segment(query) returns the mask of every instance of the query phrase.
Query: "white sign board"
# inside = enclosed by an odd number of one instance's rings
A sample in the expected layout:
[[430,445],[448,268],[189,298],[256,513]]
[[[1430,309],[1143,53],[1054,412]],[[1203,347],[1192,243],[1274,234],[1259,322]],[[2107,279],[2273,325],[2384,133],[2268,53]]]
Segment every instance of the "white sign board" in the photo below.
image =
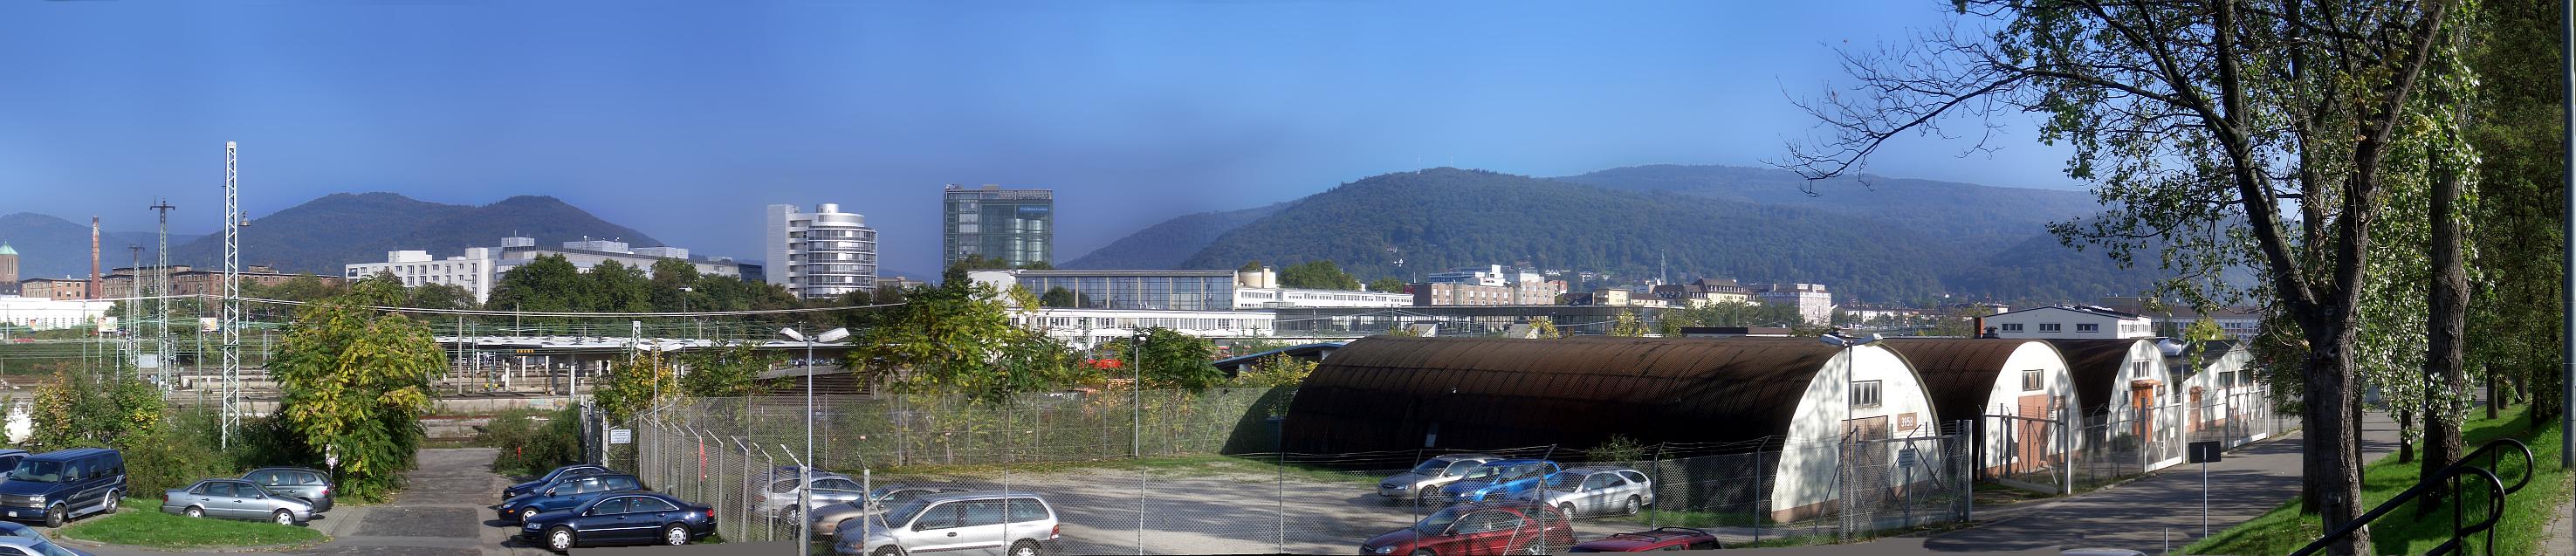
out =
[[632,440],[632,431],[629,429],[611,429],[609,432],[609,440],[610,444],[629,444]]
[[219,330],[220,319],[215,317],[200,317],[199,324],[202,332],[215,332]]
[[98,321],[98,325],[97,332],[104,334],[110,334],[118,332],[118,317],[101,317]]
[[137,359],[137,367],[141,369],[156,369],[160,368],[160,361],[157,354],[140,354]]

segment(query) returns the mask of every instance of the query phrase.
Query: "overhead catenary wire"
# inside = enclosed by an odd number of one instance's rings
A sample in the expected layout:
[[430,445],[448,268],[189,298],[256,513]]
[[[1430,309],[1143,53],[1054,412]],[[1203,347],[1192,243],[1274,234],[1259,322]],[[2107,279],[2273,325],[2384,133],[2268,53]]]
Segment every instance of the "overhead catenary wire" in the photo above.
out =
[[[377,311],[445,315],[551,317],[558,318],[655,318],[709,316],[742,316],[808,313],[872,309],[901,306],[906,303],[888,303],[852,306],[728,311],[671,312],[589,312],[434,309],[367,305],[358,307]],[[296,306],[327,305],[327,302],[281,300],[244,297],[241,301],[253,303]]]

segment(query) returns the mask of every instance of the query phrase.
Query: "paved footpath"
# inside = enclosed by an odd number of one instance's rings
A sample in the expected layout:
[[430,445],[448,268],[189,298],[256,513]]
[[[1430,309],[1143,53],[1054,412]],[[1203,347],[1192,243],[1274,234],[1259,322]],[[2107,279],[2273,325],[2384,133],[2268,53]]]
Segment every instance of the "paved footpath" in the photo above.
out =
[[[391,503],[366,506],[342,505],[309,525],[334,538],[331,542],[289,553],[311,555],[467,556],[512,556],[550,553],[529,547],[504,546],[514,528],[500,527],[489,509],[506,480],[488,470],[496,451],[488,448],[423,449],[419,468],[407,474],[408,488]],[[85,547],[81,549],[102,556],[170,556],[183,553],[116,547]],[[157,508],[129,508],[125,511],[157,511]]]
[[[1924,546],[1940,551],[2028,550],[2056,546],[2064,548],[2123,548],[2154,554],[2180,548],[2202,536],[2202,476],[2199,464],[2183,464],[2112,487],[2057,500],[2016,504],[1990,512],[1980,507],[1975,518],[1983,523],[1975,527],[1933,536]],[[2301,433],[2295,433],[2240,449],[2209,465],[2209,530],[2220,531],[2260,515],[2298,493],[2301,481]],[[2364,439],[2365,459],[2375,459],[2396,450],[2396,423],[2375,412],[2365,419]]]

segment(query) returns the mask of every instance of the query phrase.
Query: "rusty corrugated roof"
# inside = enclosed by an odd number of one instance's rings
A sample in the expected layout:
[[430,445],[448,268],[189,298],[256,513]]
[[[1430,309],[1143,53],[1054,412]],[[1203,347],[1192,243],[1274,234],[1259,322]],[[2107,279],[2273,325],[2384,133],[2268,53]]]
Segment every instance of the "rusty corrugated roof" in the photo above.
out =
[[2151,340],[2129,339],[2052,339],[2046,341],[2058,350],[2066,360],[2080,402],[2084,405],[2083,414],[2090,415],[2105,411],[2124,381],[2123,367],[2131,350],[2138,342]]
[[2018,375],[2008,377],[2003,374],[2023,370],[2003,368],[2011,355],[2026,343],[2045,343],[2034,340],[1958,338],[1888,338],[1882,342],[1906,358],[1924,380],[1924,386],[1937,414],[1947,419],[1965,419],[1993,413],[1997,402],[1988,399],[1997,380],[2018,380]]
[[1784,434],[1812,378],[1838,349],[1807,338],[1733,338],[1719,339],[1590,337],[1539,339],[1373,337],[1352,342],[1327,359],[1303,384],[1293,402],[1283,431],[1286,450],[1307,454],[1420,449],[1435,422],[1441,448],[1484,449],[1554,444],[1570,449],[1589,448],[1617,433],[1641,442],[1737,442]]

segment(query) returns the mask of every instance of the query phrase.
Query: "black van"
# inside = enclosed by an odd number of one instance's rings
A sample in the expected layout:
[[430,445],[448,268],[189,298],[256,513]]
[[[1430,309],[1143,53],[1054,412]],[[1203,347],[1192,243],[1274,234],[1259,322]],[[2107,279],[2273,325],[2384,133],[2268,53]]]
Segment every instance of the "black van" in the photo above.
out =
[[0,515],[11,521],[41,520],[47,527],[58,527],[71,518],[92,513],[112,513],[127,488],[124,464],[120,451],[103,448],[76,448],[50,452],[26,457],[11,471],[8,479],[0,482]]

